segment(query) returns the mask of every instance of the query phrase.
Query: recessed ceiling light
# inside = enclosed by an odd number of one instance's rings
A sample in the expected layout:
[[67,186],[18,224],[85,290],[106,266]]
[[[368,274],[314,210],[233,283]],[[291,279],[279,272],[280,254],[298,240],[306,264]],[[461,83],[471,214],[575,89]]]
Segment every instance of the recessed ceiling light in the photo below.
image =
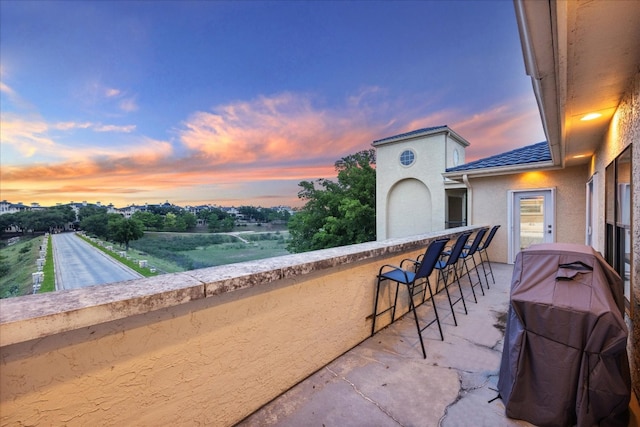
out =
[[598,113],[591,113],[587,114],[580,119],[582,121],[587,121],[592,120],[598,118],[602,116],[602,114]]

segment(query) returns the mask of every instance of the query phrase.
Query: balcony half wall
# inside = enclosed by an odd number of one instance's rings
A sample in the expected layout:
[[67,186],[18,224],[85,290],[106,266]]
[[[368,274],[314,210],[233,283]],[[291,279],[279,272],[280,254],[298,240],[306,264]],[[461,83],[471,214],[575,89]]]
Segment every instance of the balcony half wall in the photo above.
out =
[[[0,300],[0,425],[232,425],[367,338],[370,333],[376,275],[380,266],[386,263],[397,264],[404,258],[418,256],[435,237],[447,236],[454,240],[461,231],[479,229],[475,225],[422,235],[311,252],[81,289]],[[377,325],[384,326],[389,319],[379,319]]]

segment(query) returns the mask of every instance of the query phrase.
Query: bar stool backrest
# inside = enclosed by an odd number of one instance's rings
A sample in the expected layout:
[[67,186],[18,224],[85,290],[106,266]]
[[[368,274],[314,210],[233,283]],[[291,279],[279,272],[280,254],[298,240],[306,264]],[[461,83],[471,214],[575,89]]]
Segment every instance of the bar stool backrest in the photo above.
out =
[[416,273],[415,279],[427,277],[431,274],[439,258],[442,253],[444,248],[450,239],[448,238],[442,238],[434,241],[429,245],[422,259],[422,261]]
[[465,232],[460,235],[456,241],[447,261],[446,265],[451,265],[455,263],[459,258],[462,251],[466,243],[472,232]]
[[496,233],[500,225],[496,225],[494,226],[493,226],[487,237],[483,243],[481,248],[480,249],[480,250],[484,250],[488,247]]
[[484,228],[479,230],[474,238],[473,242],[469,249],[467,253],[467,255],[473,255],[476,251],[484,236],[488,229],[489,228]]

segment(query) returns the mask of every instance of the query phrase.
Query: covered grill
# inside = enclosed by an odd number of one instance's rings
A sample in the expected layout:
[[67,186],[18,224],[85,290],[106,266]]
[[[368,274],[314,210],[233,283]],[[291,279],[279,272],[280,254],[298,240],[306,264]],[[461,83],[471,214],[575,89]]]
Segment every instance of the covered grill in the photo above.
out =
[[525,420],[539,426],[567,426],[626,425],[630,395],[630,376],[626,348],[628,332],[624,319],[624,298],[621,278],[598,253],[588,246],[572,244],[540,244],[523,251],[517,256],[512,277],[510,304],[498,384],[499,393],[505,405],[507,416]]

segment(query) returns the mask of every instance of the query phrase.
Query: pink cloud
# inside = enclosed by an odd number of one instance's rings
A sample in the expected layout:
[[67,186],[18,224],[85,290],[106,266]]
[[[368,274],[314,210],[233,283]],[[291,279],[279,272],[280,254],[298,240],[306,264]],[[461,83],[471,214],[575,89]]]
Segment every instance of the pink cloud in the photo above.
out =
[[227,163],[238,164],[275,164],[301,161],[335,156],[336,160],[344,155],[367,148],[376,130],[369,127],[365,116],[357,108],[348,106],[337,110],[327,110],[314,107],[310,98],[287,93],[271,97],[261,97],[249,102],[241,102],[216,108],[213,112],[196,112],[184,124],[184,128],[180,133],[180,139],[189,149],[203,154],[211,161],[212,165]]

